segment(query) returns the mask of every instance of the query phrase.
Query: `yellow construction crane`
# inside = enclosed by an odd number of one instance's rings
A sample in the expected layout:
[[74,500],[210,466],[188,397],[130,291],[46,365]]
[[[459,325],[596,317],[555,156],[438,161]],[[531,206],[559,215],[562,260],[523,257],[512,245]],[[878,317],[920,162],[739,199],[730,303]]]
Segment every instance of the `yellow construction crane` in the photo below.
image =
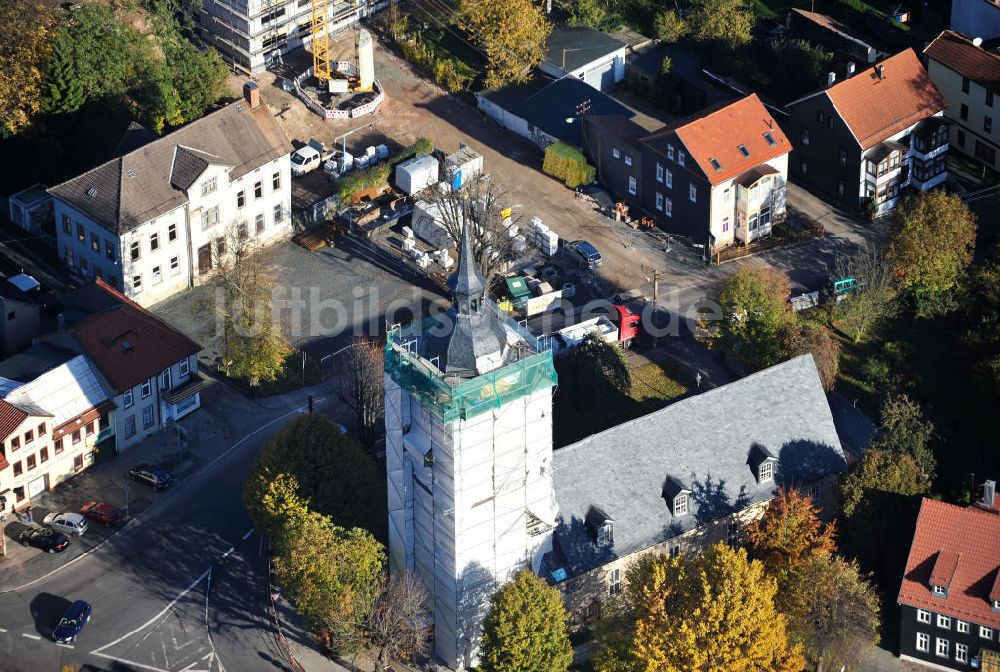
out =
[[330,42],[328,26],[329,8],[329,0],[312,0],[312,40],[313,62],[313,73],[322,87],[332,78],[332,71],[330,57]]

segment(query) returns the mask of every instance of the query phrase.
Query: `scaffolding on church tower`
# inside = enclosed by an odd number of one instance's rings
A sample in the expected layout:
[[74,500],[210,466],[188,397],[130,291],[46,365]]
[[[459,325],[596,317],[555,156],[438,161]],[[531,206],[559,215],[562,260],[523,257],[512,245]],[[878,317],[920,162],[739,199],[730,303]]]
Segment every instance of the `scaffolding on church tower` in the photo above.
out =
[[321,87],[325,87],[333,75],[330,57],[330,41],[328,21],[329,17],[329,0],[312,0],[312,34],[311,43],[313,54],[313,75],[319,82]]

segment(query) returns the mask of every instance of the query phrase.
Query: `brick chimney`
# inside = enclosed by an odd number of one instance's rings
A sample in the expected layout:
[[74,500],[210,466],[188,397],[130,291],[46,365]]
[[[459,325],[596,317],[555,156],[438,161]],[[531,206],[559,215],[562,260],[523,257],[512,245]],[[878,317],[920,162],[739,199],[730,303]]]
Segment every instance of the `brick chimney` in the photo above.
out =
[[245,100],[251,109],[257,108],[261,102],[259,86],[254,81],[248,81],[244,84],[243,91],[243,95]]

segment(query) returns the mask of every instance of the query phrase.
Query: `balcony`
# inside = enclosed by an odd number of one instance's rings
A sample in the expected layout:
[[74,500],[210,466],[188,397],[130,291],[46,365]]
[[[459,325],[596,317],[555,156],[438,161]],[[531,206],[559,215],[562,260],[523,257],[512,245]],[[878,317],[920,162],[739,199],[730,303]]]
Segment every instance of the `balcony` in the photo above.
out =
[[926,161],[946,153],[949,147],[949,127],[946,121],[940,117],[931,117],[920,122],[915,126],[911,135],[910,149],[912,158]]
[[161,392],[161,397],[169,404],[176,405],[191,397],[201,391],[204,386],[204,379],[195,373],[191,373],[187,381],[167,391]]

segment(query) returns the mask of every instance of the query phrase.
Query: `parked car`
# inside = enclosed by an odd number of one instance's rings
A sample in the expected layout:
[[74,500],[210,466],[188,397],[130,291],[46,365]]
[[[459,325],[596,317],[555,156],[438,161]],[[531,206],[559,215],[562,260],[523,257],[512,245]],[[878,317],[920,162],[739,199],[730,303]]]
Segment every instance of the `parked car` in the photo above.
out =
[[583,239],[566,244],[566,249],[579,258],[588,270],[595,270],[602,265],[603,258],[599,251],[591,244]]
[[70,543],[70,539],[63,534],[47,527],[33,527],[24,530],[20,533],[18,539],[25,547],[29,546],[33,546],[51,554],[64,551]]
[[145,483],[150,486],[155,491],[161,490],[169,486],[172,480],[171,475],[166,471],[153,465],[144,463],[135,466],[128,471],[128,476],[134,480]]
[[80,513],[89,519],[107,526],[111,526],[120,522],[123,518],[123,512],[116,507],[105,502],[89,501],[81,507]]
[[291,171],[293,176],[300,176],[310,172],[321,166],[325,161],[333,156],[333,152],[327,150],[322,143],[314,139],[311,139],[307,144],[293,151],[290,156],[291,166]]
[[92,610],[91,605],[83,600],[77,600],[66,611],[53,632],[52,639],[58,643],[70,644],[75,642],[77,637],[89,620]]
[[88,524],[86,518],[82,515],[78,513],[65,512],[63,513],[52,513],[47,515],[43,520],[44,525],[58,531],[70,535],[81,536],[88,530]]

